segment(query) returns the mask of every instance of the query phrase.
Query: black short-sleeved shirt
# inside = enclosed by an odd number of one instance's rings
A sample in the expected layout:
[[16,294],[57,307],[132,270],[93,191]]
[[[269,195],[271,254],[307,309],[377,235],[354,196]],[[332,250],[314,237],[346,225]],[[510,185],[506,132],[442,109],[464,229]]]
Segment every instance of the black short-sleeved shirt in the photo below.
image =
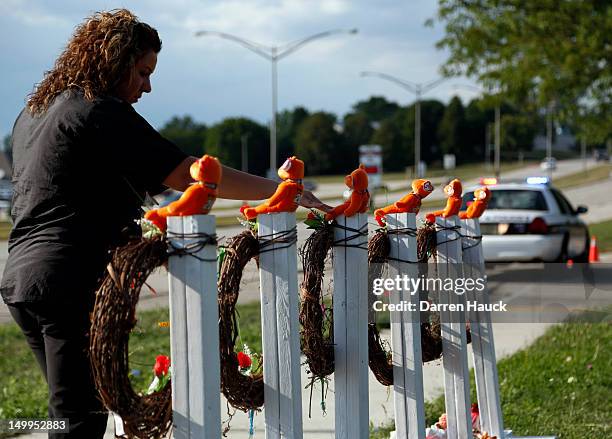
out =
[[0,293],[6,303],[41,301],[72,302],[91,299],[108,260],[108,250],[122,242],[125,229],[133,226],[146,192],[153,194],[163,191],[162,182],[187,156],[150,126],[130,105],[112,97],[98,98],[91,103],[78,91],[67,91],[57,97],[44,114],[32,115],[24,109],[16,121],[12,135],[14,193],[11,214],[14,224],[9,239],[9,255],[0,287]]

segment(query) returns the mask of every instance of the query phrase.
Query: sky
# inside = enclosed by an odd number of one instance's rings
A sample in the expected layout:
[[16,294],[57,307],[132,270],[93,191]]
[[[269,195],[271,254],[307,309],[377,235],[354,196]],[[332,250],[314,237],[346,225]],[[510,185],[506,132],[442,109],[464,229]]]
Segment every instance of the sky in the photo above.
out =
[[[361,78],[360,71],[377,71],[418,83],[427,83],[439,77],[439,68],[448,54],[435,48],[435,44],[443,35],[443,26],[425,27],[424,21],[435,16],[437,5],[435,0],[239,0],[114,0],[1,0],[0,9],[0,137],[8,134],[29,93],[51,67],[78,24],[95,11],[126,7],[158,30],[163,42],[156,71],[152,77],[152,93],[144,96],[135,107],[153,126],[159,128],[174,115],[191,115],[195,120],[210,125],[228,117],[244,116],[265,124],[269,123],[271,112],[271,63],[233,42],[215,37],[194,37],[197,30],[208,30],[229,33],[269,46],[280,45],[331,29],[358,29],[357,35],[338,34],[311,42],[280,61],[278,67],[278,111],[304,105],[309,111],[329,111],[341,117],[356,103],[375,94],[407,106],[415,97],[397,85],[378,78]],[[454,95],[460,95],[465,100],[478,94],[457,84],[472,84],[464,79],[449,79],[424,96],[446,102]]]

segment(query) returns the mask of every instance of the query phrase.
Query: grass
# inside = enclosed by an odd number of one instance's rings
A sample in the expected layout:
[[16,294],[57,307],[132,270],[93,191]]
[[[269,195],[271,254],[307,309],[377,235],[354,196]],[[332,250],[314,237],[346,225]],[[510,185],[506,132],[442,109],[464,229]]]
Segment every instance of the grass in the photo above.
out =
[[[20,329],[14,323],[0,324],[0,398],[0,419],[19,418],[47,418],[47,390],[42,374]],[[170,341],[169,328],[158,325],[169,320],[168,308],[137,312],[138,322],[130,337],[130,365],[132,386],[138,391],[145,391],[153,378],[152,368],[155,362],[155,357],[160,354],[170,355]],[[253,352],[261,353],[261,320],[259,303],[238,306],[239,315],[240,337],[238,342],[247,343]],[[7,437],[0,430],[0,438]],[[242,350],[241,344],[235,349]]]
[[589,231],[591,236],[596,236],[599,249],[601,252],[612,251],[612,220],[609,220],[601,222],[592,224],[589,225]]
[[[593,438],[609,437],[612,427],[608,416],[612,409],[609,391],[612,385],[612,358],[607,354],[612,339],[612,326],[607,322],[597,322],[597,315],[594,323],[576,322],[555,326],[531,346],[499,362],[500,386],[505,425],[518,435],[557,434],[559,439],[588,437]],[[0,357],[0,419],[15,417],[33,418],[46,416],[46,393],[43,379],[19,329],[13,324],[0,325],[0,346],[4,355]],[[152,378],[151,369],[156,354],[169,354],[169,329],[159,327],[159,322],[168,321],[168,309],[160,309],[139,313],[137,326],[130,338],[130,367],[133,372],[132,381],[135,388],[144,390]],[[254,352],[261,352],[259,303],[239,306],[241,342],[249,345]],[[443,396],[426,404],[427,425],[434,423],[439,415],[445,411]],[[388,437],[392,423],[372,430],[371,438]],[[473,390],[472,401],[477,399]],[[472,375],[472,389],[475,389]]]
[[[612,432],[612,423],[609,415],[612,411],[612,401],[608,395],[612,386],[612,358],[609,354],[609,347],[612,343],[612,325],[603,319],[610,314],[603,312],[589,314],[589,321],[576,321],[552,327],[531,346],[500,361],[498,365],[501,397],[505,425],[517,435],[533,435],[556,434],[559,439],[584,438],[608,438]],[[32,418],[46,416],[46,390],[41,374],[20,330],[13,324],[0,325],[0,395],[0,419],[17,417]],[[152,377],[151,369],[157,354],[169,354],[169,329],[160,327],[159,322],[168,321],[168,309],[159,309],[138,313],[138,325],[130,337],[130,364],[133,388],[145,390]],[[260,303],[239,306],[241,342],[249,345],[254,352],[261,352]],[[433,424],[445,410],[443,396],[426,403],[427,426]],[[390,423],[373,429],[370,438],[387,438],[394,425]],[[472,400],[476,401],[473,373],[471,378]]]
[[[603,313],[594,317],[595,322],[577,322],[561,324],[551,328],[531,346],[498,362],[501,400],[505,428],[512,429],[515,436],[532,435],[556,435],[559,439],[608,438],[612,436],[612,400],[609,395],[612,384],[612,357],[608,354],[612,341],[612,326],[609,321],[596,321],[609,313]],[[442,396],[426,404],[427,426],[436,422],[439,415],[445,412],[444,397]],[[394,425],[390,423],[377,428],[372,428],[370,438],[386,439]],[[473,372],[471,377],[472,401],[476,401]]]
[[0,221],[0,240],[7,240],[12,227],[12,223],[5,221]]
[[607,164],[605,165],[600,165],[587,170],[588,171],[581,171],[553,180],[554,187],[561,189],[590,184],[604,179],[608,179],[612,170],[612,166]]

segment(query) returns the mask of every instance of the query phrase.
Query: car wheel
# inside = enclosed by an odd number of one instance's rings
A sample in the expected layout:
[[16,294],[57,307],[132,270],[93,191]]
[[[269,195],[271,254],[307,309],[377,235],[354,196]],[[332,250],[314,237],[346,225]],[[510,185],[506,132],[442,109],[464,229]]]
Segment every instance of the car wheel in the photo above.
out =
[[590,238],[590,236],[588,232],[587,231],[586,236],[584,251],[580,255],[575,258],[575,262],[582,263],[589,263]]

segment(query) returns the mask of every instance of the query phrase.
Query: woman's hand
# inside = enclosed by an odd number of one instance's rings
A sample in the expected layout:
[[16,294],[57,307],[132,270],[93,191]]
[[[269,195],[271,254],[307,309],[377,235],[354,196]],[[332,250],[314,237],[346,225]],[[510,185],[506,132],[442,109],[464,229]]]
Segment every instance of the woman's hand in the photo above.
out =
[[326,212],[328,212],[334,208],[322,202],[311,192],[304,190],[300,202],[300,206],[307,208],[312,208],[320,210]]

